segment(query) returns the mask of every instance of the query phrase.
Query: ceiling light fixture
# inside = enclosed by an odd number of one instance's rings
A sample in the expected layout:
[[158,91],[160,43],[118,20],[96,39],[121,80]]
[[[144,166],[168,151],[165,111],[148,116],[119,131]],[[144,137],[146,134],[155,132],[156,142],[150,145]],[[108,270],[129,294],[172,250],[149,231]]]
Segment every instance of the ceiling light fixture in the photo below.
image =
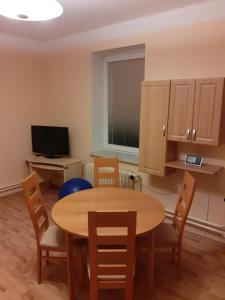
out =
[[61,4],[55,0],[0,0],[0,15],[13,19],[25,21],[41,21],[53,19],[60,16],[63,12],[63,8]]

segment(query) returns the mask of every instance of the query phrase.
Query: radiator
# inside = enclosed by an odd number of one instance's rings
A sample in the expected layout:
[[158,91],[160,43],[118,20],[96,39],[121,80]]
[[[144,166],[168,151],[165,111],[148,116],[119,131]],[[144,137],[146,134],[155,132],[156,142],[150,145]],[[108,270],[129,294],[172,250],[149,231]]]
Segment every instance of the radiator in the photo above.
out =
[[[120,184],[121,187],[139,190],[140,192],[142,189],[142,177],[134,172],[133,171],[122,168],[119,168]],[[94,181],[93,174],[93,163],[87,163],[86,165],[85,163],[84,173],[85,179],[87,179],[93,186]],[[104,172],[111,172],[112,170],[112,168],[104,168]],[[110,184],[110,179],[104,179],[105,184]]]

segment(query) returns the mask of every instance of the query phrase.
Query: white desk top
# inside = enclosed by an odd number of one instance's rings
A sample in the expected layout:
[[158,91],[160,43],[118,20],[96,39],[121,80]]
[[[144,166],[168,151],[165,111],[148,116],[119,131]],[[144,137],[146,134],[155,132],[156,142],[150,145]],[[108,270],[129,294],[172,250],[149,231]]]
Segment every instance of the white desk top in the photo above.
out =
[[67,166],[75,163],[79,163],[82,161],[77,159],[69,157],[55,158],[54,159],[46,158],[42,156],[37,156],[33,155],[26,159],[27,162],[37,164],[55,165],[62,166]]

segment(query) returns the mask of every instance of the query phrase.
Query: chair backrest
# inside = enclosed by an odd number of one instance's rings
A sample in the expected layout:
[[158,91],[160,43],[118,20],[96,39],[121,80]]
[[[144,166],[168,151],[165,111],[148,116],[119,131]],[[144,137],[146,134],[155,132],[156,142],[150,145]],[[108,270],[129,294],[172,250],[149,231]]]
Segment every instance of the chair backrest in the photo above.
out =
[[126,288],[127,284],[132,284],[133,279],[135,256],[136,219],[137,215],[137,211],[130,211],[126,212],[122,211],[112,212],[109,211],[105,212],[88,212],[89,243],[90,278],[91,284],[97,287],[97,289],[112,288]]
[[38,176],[36,172],[33,172],[32,174],[25,179],[22,183],[24,198],[25,202],[31,218],[35,232],[36,240],[39,245],[40,241],[42,235],[47,229],[49,225],[48,217],[46,209],[44,205],[43,199],[40,188],[39,183]]
[[95,187],[99,187],[103,186],[104,187],[108,186],[113,187],[118,187],[120,186],[119,177],[119,163],[118,158],[114,157],[113,158],[97,157],[98,158],[94,158],[94,185]]
[[189,172],[185,171],[181,190],[179,193],[178,199],[174,215],[173,223],[177,231],[179,240],[181,240],[183,235],[184,228],[191,206],[195,192],[196,186],[196,180]]

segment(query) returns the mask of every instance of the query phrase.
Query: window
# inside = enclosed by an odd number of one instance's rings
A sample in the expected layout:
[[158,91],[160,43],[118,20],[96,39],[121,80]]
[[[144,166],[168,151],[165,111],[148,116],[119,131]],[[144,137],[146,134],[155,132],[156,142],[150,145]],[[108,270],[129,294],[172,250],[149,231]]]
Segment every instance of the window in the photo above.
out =
[[105,88],[104,94],[105,108],[104,112],[105,116],[105,125],[104,144],[105,148],[129,151],[130,152],[137,151],[139,144],[139,133],[140,111],[141,89],[141,83],[144,79],[144,55],[139,53],[134,55],[129,55],[109,57],[104,60],[104,70],[103,75],[105,79],[104,90]]
[[144,44],[120,49],[116,49],[96,52],[92,54],[92,153],[107,156],[107,154],[111,156],[115,155],[121,158],[122,161],[132,162],[136,164],[138,159],[140,109],[141,91],[141,83],[144,79]]

